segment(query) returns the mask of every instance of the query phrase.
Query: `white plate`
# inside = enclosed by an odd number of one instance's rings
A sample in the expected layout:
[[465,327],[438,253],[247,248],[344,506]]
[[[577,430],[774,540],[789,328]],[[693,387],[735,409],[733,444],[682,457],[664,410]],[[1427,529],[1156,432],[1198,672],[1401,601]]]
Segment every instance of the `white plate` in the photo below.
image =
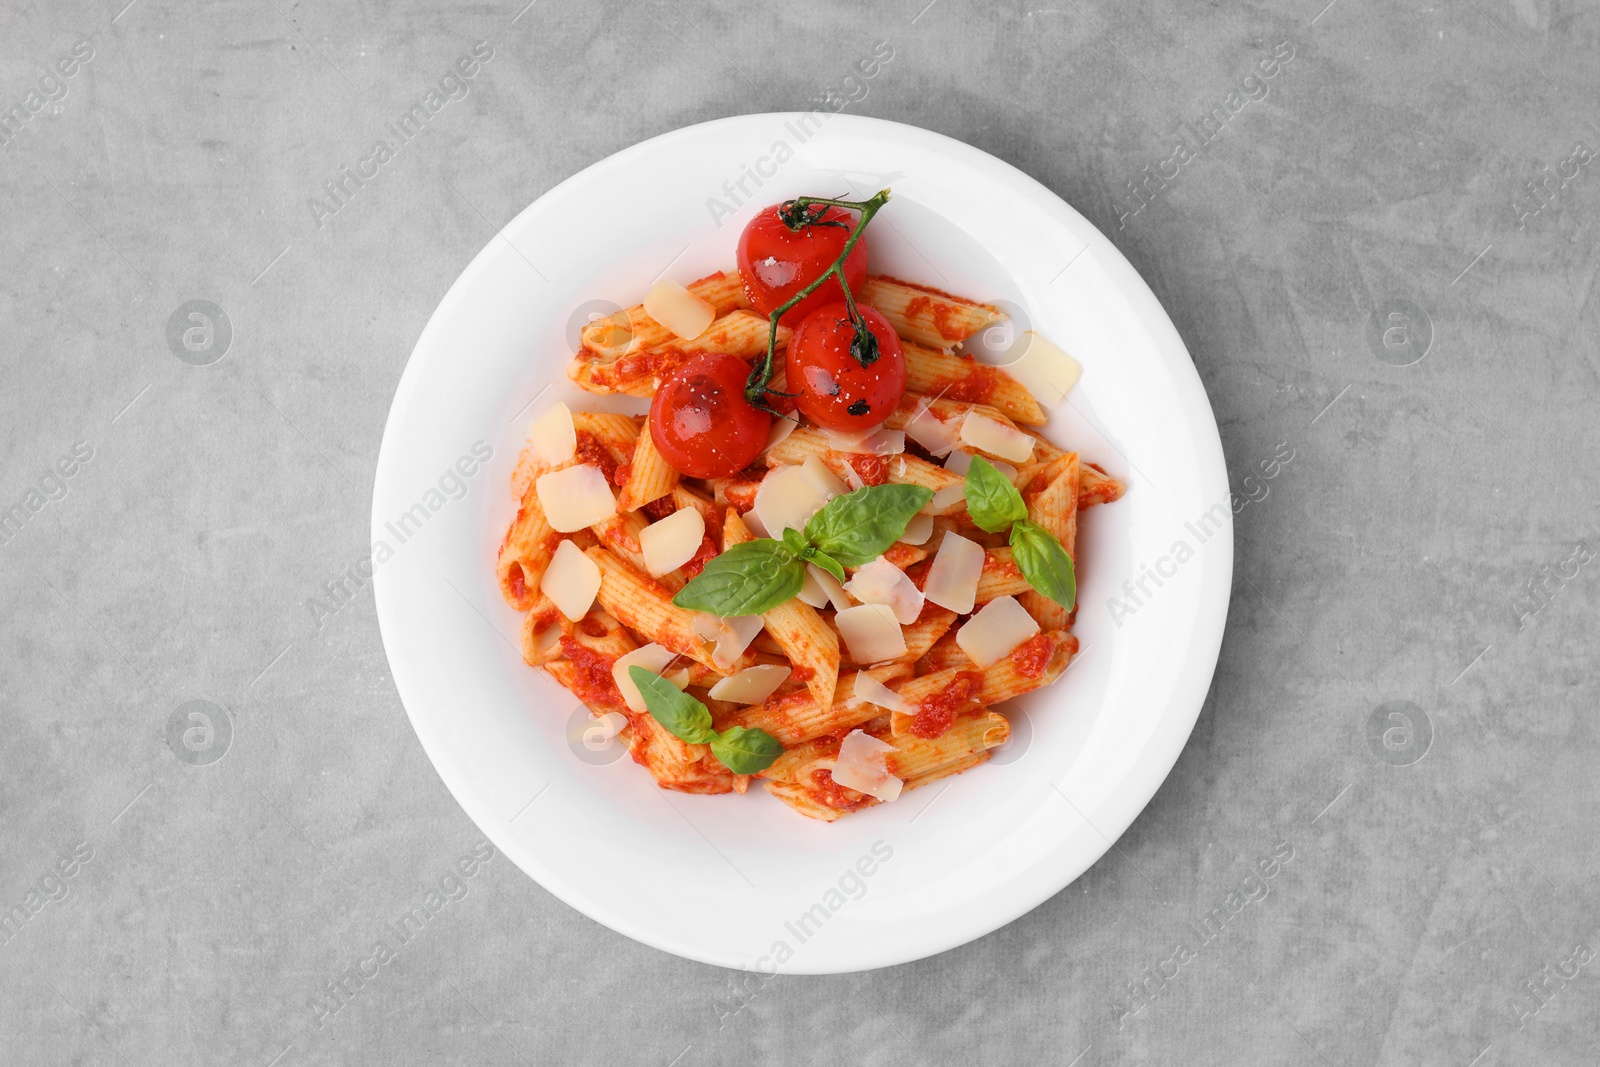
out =
[[[378,619],[398,690],[421,742],[448,788],[493,843],[550,892],[611,929],[670,952],[724,967],[829,974],[896,964],[951,948],[1000,927],[1062,889],[1100,857],[1154,795],[1189,736],[1214,670],[1229,600],[1233,540],[1226,473],[1214,417],[1183,343],[1149,289],[1101,233],[1038,182],[977,149],[922,129],[852,116],[751,115],[694,126],[639,144],[593,166],[540,197],[488,244],[451,288],[423,332],[399,385],[378,458],[373,511]],[[804,819],[767,794],[704,797],[665,792],[618,750],[594,756],[570,732],[584,721],[574,697],[518,657],[519,618],[497,594],[493,557],[515,507],[507,486],[528,419],[550,402],[643,411],[643,401],[601,402],[571,388],[563,372],[588,309],[635,302],[661,273],[685,282],[732,265],[739,229],[760,206],[799,194],[863,198],[886,185],[894,198],[868,229],[873,270],[1008,304],[1082,361],[1084,376],[1045,432],[1130,482],[1123,501],[1084,512],[1080,542],[1080,655],[1059,683],[1009,706],[1014,738],[990,764],[829,825]],[[1107,600],[1156,565],[1169,573],[1132,614],[1114,622]],[[1223,516],[1202,543],[1200,519],[1209,510]],[[1170,558],[1180,540],[1196,553],[1176,567]]]

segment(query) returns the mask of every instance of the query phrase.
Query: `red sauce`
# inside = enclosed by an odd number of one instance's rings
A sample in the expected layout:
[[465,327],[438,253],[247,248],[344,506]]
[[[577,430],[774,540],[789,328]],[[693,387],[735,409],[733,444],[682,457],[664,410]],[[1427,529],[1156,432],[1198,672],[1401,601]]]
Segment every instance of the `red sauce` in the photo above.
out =
[[619,487],[627,484],[631,477],[632,469],[631,462],[618,465],[615,470],[612,476],[613,483]]
[[948,341],[959,341],[966,335],[960,324],[955,321],[957,309],[950,304],[940,303],[933,306],[933,317],[935,326],[942,338]]
[[622,707],[624,702],[612,675],[614,658],[600,653],[583,645],[571,636],[563,635],[559,640],[565,658],[570,661],[575,669],[573,691],[578,698],[588,704],[601,706]]
[[586,617],[578,624],[583,633],[589,636],[597,638],[606,636],[609,630],[602,621],[596,618]]
[[508,571],[508,583],[512,597],[519,601],[525,597],[527,590],[525,574],[520,564],[512,563]]
[[621,484],[616,482],[617,461],[593,433],[582,429],[576,433],[576,458],[579,463],[591,463],[599,467],[607,479],[614,484]]
[[866,486],[876,486],[884,484],[888,481],[888,464],[885,458],[881,456],[864,454],[850,454],[847,460]]
[[748,481],[742,480],[729,483],[724,490],[725,501],[741,515],[750,511],[753,507],[759,480]]
[[875,802],[874,798],[847,789],[834,782],[830,771],[825,768],[811,772],[812,789],[818,801],[826,806],[845,812],[858,810]]
[[718,554],[718,549],[708,536],[703,536],[700,546],[693,557],[682,566],[683,573],[691,579],[699,575],[707,562]]
[[915,736],[926,739],[937,738],[947,731],[957,711],[967,705],[982,688],[983,678],[981,673],[973,671],[963,671],[957,673],[944,689],[924,699],[919,706],[910,726],[910,732]]
[[676,503],[669,493],[644,505],[642,509],[652,521],[658,521],[674,513],[677,509]]
[[817,674],[814,668],[803,666],[796,666],[791,668],[791,673],[790,677],[795,681],[804,683],[809,681]]
[[947,382],[936,382],[934,388],[928,391],[939,393],[944,399],[965,403],[986,404],[991,400],[998,384],[996,373],[991,368],[968,359],[967,374]]
[[925,555],[919,547],[907,545],[901,542],[895,542],[883,554],[884,559],[898,568],[904,570],[913,563],[921,560]]
[[984,559],[982,567],[982,574],[1002,578],[1016,578],[1021,576],[1020,570],[1013,558],[1009,556],[986,553]]
[[1029,678],[1038,678],[1049,664],[1054,650],[1054,642],[1047,634],[1039,633],[1009,653],[1009,657],[1018,673]]

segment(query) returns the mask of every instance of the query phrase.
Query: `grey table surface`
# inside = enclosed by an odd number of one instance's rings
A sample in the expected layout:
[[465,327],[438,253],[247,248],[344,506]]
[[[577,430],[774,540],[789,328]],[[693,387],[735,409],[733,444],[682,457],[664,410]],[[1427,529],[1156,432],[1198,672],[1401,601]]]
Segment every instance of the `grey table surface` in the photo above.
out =
[[[0,539],[0,1063],[818,1063],[1593,1064],[1600,1053],[1600,836],[1596,832],[1596,418],[1600,9],[1568,0],[1210,4],[1060,0],[1046,7],[945,0],[793,7],[706,3],[337,3],[54,0],[6,5],[0,70],[4,365]],[[1241,510],[1228,634],[1200,722],[1168,782],[1114,850],[1069,888],[1001,931],[938,957],[873,973],[763,980],[666,956],[590,922],[496,856],[447,886],[448,907],[375,976],[358,974],[379,929],[439,884],[482,838],[436,777],[399,706],[365,584],[321,621],[306,606],[366,550],[372,471],[390,400],[413,343],[447,286],[502,224],[562,178],[643,138],[722,115],[823,107],[914,123],[984,148],[1040,179],[1110,235],[1168,308],[1212,397]],[[386,119],[435,87],[479,41],[493,51],[420,135],[336,213],[309,207]],[[1271,480],[1245,481],[1283,442],[1295,457]],[[869,80],[854,71],[878,40],[893,52]],[[210,734],[179,710],[198,699],[214,710]]]

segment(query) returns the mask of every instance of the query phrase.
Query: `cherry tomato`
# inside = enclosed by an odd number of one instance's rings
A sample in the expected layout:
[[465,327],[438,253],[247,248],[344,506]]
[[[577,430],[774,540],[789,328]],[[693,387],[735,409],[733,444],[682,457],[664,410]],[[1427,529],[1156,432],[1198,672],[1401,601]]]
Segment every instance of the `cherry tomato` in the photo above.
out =
[[733,355],[720,354],[698,358],[679,367],[661,385],[652,402],[649,423],[652,440],[664,459],[684,475],[700,478],[728,477],[750,465],[765,445],[770,429],[771,415],[752,406],[743,393],[752,367]]
[[[856,220],[854,213],[832,206],[818,216],[818,221],[792,232],[779,217],[779,204],[764,209],[745,226],[737,247],[737,261],[743,288],[755,311],[765,317],[832,266],[839,256]],[[821,306],[844,298],[836,277],[830,279],[780,318],[781,323],[792,328]],[[853,294],[866,282],[868,256],[865,235],[854,245],[844,264],[844,275]]]
[[843,300],[820,308],[804,320],[791,336],[786,355],[787,391],[797,393],[796,402],[802,413],[821,427],[843,430],[865,430],[883,422],[894,412],[904,392],[907,374],[904,354],[899,340],[888,320],[872,307],[858,304],[859,311],[878,344],[879,358],[865,367],[850,353],[855,330]]

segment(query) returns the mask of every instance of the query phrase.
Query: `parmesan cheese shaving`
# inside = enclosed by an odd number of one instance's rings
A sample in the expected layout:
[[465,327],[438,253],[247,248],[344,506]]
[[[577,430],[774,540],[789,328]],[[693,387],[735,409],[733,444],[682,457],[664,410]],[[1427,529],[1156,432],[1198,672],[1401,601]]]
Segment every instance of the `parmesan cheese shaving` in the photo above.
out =
[[629,667],[638,666],[663,677],[681,689],[687,687],[688,671],[680,671],[668,676],[662,673],[670,662],[677,658],[677,654],[656,643],[650,643],[626,653],[614,662],[612,670],[613,678],[627,706],[635,712],[646,713],[648,709],[640,692],[629,674]]
[[1029,330],[1023,332],[1008,352],[1004,370],[1023,385],[1046,409],[1059,403],[1080,378],[1082,371],[1081,365],[1065,351],[1036,332]]
[[1002,596],[991,601],[960,628],[956,636],[956,644],[981,668],[986,668],[999,661],[1024,642],[1039,632],[1039,625],[1013,596]]
[[801,589],[797,594],[797,599],[814,608],[823,608],[829,604],[829,599],[827,593],[808,568],[804,577]]
[[865,701],[891,712],[911,713],[912,707],[905,699],[868,673],[862,672],[855,675],[853,694],[846,704],[853,704]]
[[570,410],[565,403],[557,402],[539,416],[530,424],[527,435],[528,444],[541,464],[547,466],[557,466],[568,462],[574,457],[576,446],[576,432]]
[[951,451],[944,464],[945,469],[964,477],[969,471],[972,457],[970,453],[957,449]]
[[555,551],[540,581],[540,589],[568,620],[577,621],[583,618],[592,606],[601,584],[601,573],[597,564],[569,540],[562,540]]
[[[752,511],[758,518],[768,537],[780,538],[785,527],[803,531],[805,524],[832,497],[845,491],[844,485],[822,466],[822,470],[839,488],[831,492],[806,465],[791,465],[776,466],[766,474],[757,490]],[[813,457],[808,457],[807,463],[822,464]]]
[[569,533],[584,529],[616,514],[616,505],[611,486],[603,471],[596,464],[581,464],[542,475],[536,481],[536,493],[550,525],[556,532]]
[[680,338],[688,340],[699,337],[717,316],[714,305],[689,291],[682,285],[669,279],[662,279],[654,284],[643,301],[644,310],[654,320]]
[[659,577],[687,563],[699,551],[705,532],[704,518],[697,508],[685,507],[660,520],[645,527],[639,534],[639,541],[646,566],[653,577]]
[[850,652],[852,660],[859,664],[871,664],[899,658],[906,654],[907,648],[902,630],[893,612],[888,606],[879,604],[862,604],[839,611],[835,617],[835,622]]
[[841,452],[877,455],[882,456],[904,453],[906,435],[904,431],[889,429],[881,425],[865,431],[848,431],[825,429],[824,436],[831,448]]
[[730,669],[764,627],[764,620],[760,615],[727,617],[699,613],[691,623],[691,628],[696,635],[714,643],[712,658],[713,666],[720,670]]
[[927,573],[923,589],[926,599],[939,606],[961,614],[971,613],[974,605],[977,586],[981,576],[985,555],[983,547],[960,535],[947,531]]
[[965,492],[966,488],[964,480],[936,491],[929,503],[922,509],[926,513],[932,515],[945,514],[954,509],[965,501]]
[[581,740],[586,749],[593,752],[599,752],[605,749],[612,738],[616,737],[628,724],[627,717],[619,712],[609,711],[596,717],[584,727]]
[[923,607],[924,594],[902,570],[881,556],[871,562],[857,569],[851,579],[842,588],[863,603],[885,605],[891,608],[897,621],[902,625],[910,625],[916,621]]
[[709,690],[709,696],[714,699],[750,705],[762,703],[791,675],[791,667],[779,665],[764,664],[749,667],[719,681]]
[[823,591],[827,599],[837,611],[841,611],[854,605],[855,601],[846,593],[843,587],[834,576],[816,565],[807,563],[807,574]]
[[911,519],[899,540],[909,545],[923,545],[930,539],[934,528],[932,515],[918,513]]
[[890,774],[887,768],[887,755],[896,751],[893,746],[856,728],[844,738],[831,771],[832,780],[840,785],[874,797],[884,802],[891,802],[899,797],[903,786],[902,780]]
[[944,455],[953,449],[958,441],[958,430],[942,420],[931,411],[924,400],[918,403],[905,427],[905,434],[935,457]]
[[976,449],[1014,462],[1026,462],[1032,454],[1034,439],[1022,431],[974,411],[969,411],[961,423],[960,440]]

